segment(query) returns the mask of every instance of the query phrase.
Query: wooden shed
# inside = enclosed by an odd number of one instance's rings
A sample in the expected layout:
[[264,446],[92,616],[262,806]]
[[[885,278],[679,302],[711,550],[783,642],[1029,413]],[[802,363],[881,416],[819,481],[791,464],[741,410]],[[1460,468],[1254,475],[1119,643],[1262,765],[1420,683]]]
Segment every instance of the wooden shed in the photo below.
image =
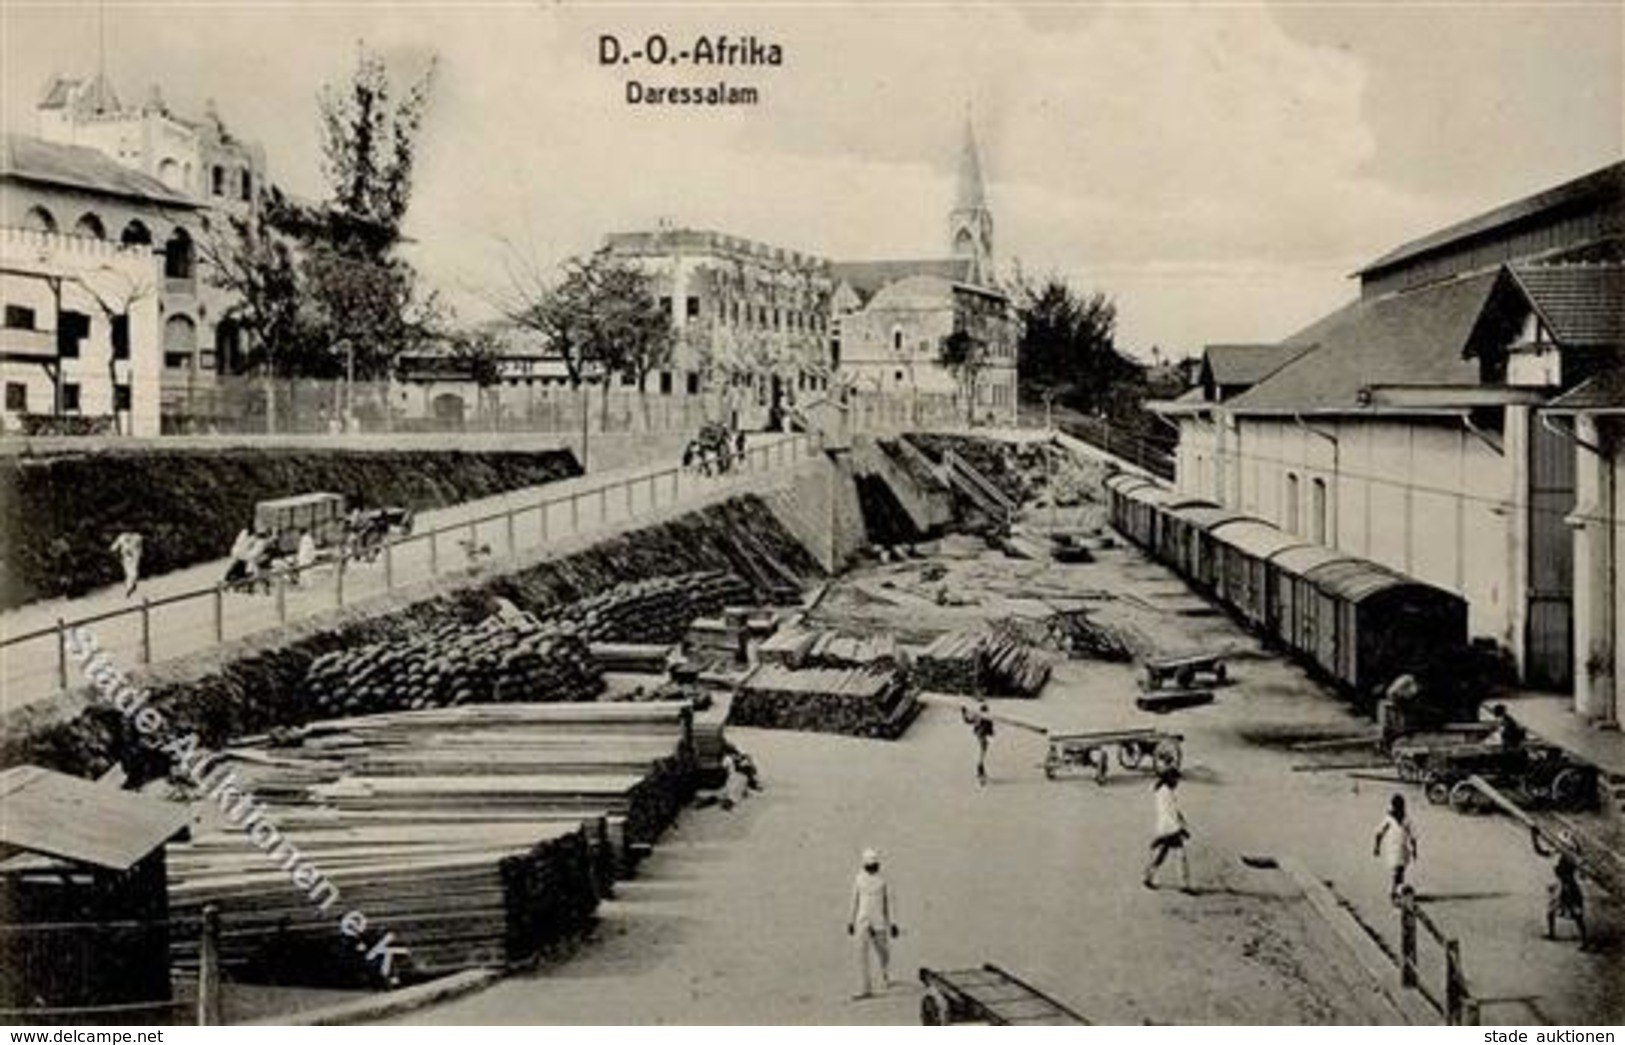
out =
[[165,844],[188,829],[190,809],[25,764],[0,772],[0,1021],[25,1022],[143,1024],[173,1022],[169,962],[169,935]]

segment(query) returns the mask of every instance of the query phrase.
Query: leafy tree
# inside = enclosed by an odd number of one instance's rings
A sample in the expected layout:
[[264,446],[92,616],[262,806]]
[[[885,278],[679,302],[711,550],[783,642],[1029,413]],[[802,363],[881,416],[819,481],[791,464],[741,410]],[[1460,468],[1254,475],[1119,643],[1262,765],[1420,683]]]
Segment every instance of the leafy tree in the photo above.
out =
[[987,341],[962,328],[956,330],[942,340],[939,350],[939,362],[951,372],[964,391],[967,404],[967,420],[974,424],[977,384],[980,375],[992,361]]
[[438,65],[434,60],[398,101],[383,57],[359,44],[357,68],[346,85],[325,85],[319,97],[322,138],[323,172],[330,184],[334,214],[345,226],[353,245],[379,259],[399,241],[401,227],[410,201],[417,144]]
[[1120,397],[1114,390],[1121,385],[1133,386],[1143,382],[1143,368],[1115,349],[1116,304],[1104,293],[1083,294],[1074,290],[1064,279],[1054,274],[1035,284],[1017,275],[1016,306],[1021,326],[1018,357],[1021,397],[1032,401],[1049,392],[1059,403],[1092,414]]
[[246,336],[245,364],[272,376],[308,376],[326,366],[319,353],[310,359],[313,342],[300,314],[302,296],[299,276],[298,243],[285,227],[290,205],[279,189],[273,187],[265,191],[247,215],[229,215],[224,223],[213,223],[199,245],[206,280],[229,293],[231,299],[221,318],[233,321]]

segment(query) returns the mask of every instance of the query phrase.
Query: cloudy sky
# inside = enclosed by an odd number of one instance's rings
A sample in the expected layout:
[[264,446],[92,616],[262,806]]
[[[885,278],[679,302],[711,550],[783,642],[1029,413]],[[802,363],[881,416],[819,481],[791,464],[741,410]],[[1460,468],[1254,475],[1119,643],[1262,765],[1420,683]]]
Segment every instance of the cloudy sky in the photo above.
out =
[[[314,102],[320,85],[345,78],[361,38],[406,73],[438,54],[440,69],[409,222],[424,272],[474,316],[482,288],[502,278],[505,249],[548,261],[593,247],[604,231],[671,223],[716,228],[838,258],[941,254],[961,126],[968,106],[980,135],[1000,258],[1110,292],[1120,303],[1120,340],[1133,350],[1196,351],[1205,342],[1279,338],[1353,294],[1349,271],[1408,237],[1625,157],[1622,3],[1083,3],[1034,5],[414,3],[128,3],[106,0],[107,71],[128,103],[158,83],[174,109],[197,112],[211,96],[234,131],[266,145],[274,179],[300,194],[321,195]],[[89,73],[97,66],[96,3],[6,1],[0,5],[0,116],[9,132],[31,132],[39,90],[53,72]],[[686,49],[696,35],[754,36],[782,47],[782,67],[652,69],[598,64],[601,33],[635,44],[653,32]],[[658,110],[626,104],[626,80],[669,85],[728,82],[758,89],[755,108]]]

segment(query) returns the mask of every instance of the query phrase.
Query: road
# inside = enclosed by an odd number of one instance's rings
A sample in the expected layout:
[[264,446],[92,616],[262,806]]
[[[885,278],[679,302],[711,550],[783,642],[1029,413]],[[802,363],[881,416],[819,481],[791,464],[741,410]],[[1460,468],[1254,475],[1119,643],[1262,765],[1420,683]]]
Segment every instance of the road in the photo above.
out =
[[[0,713],[61,691],[63,662],[54,628],[59,617],[70,623],[88,618],[99,645],[127,668],[168,660],[276,627],[284,620],[293,620],[372,597],[489,559],[506,557],[515,546],[522,555],[559,541],[702,497],[766,469],[784,467],[793,461],[795,449],[789,436],[755,436],[749,449],[750,466],[735,477],[711,477],[674,470],[669,460],[605,471],[420,513],[413,537],[397,544],[373,563],[350,563],[343,573],[329,565],[278,595],[214,592],[228,565],[225,558],[147,579],[132,599],[125,598],[121,588],[102,589],[79,598],[42,601],[0,614],[0,640],[34,634],[33,638],[0,647]],[[431,530],[453,530],[431,539]],[[466,547],[484,549],[471,558]],[[514,511],[511,534],[506,513]]]

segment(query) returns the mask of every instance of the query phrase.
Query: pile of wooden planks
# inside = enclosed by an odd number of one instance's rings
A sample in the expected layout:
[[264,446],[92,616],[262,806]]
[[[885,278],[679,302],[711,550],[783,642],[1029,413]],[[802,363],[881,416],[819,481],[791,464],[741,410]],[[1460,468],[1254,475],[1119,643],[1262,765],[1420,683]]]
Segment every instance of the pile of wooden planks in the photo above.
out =
[[757,646],[757,656],[762,662],[794,668],[897,668],[905,662],[894,635],[885,632],[856,638],[828,629],[783,628]]
[[727,605],[751,602],[754,593],[749,583],[733,573],[703,571],[624,583],[567,607],[560,616],[576,623],[587,640],[603,642],[677,643],[694,619],[717,614]]
[[747,656],[749,633],[747,619],[738,614],[730,613],[722,616],[697,618],[690,623],[683,640],[683,653],[691,663],[702,670],[744,663]]
[[357,909],[411,953],[397,973],[408,981],[457,969],[521,962],[583,923],[618,874],[662,834],[695,792],[696,768],[692,709],[687,702],[468,705],[331,720],[241,743],[224,751],[238,785],[265,809],[263,818],[340,890],[339,909],[324,911],[290,883],[289,873],[223,820],[198,827],[191,843],[170,849],[171,905],[180,921],[173,940],[181,961],[195,960],[196,921],[209,903],[222,911],[224,962],[238,979],[334,987],[373,982],[336,927],[345,909]]
[[902,671],[892,668],[817,668],[798,670],[775,664],[764,664],[751,673],[733,697],[727,722],[734,725],[833,733],[893,740],[903,734],[919,707]]
[[305,678],[314,706],[324,715],[352,714],[500,701],[589,701],[603,689],[601,672],[585,641],[570,628],[493,615],[474,625],[448,620],[413,640],[382,642],[330,652],[313,660]]
[[931,691],[975,696],[1031,698],[1037,696],[1049,679],[1054,666],[1047,655],[1010,632],[955,631],[940,636],[914,658],[915,679],[920,688]]

